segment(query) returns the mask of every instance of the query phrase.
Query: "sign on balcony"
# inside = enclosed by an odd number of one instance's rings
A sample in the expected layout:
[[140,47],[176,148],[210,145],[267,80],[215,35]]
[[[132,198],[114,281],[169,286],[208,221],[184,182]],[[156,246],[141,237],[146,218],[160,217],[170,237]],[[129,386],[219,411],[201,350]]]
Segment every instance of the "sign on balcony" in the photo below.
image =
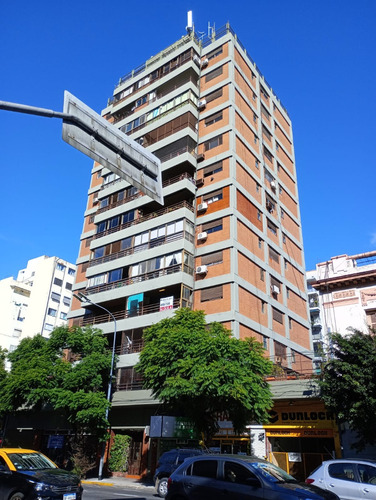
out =
[[173,307],[174,297],[172,296],[168,297],[165,297],[160,299],[160,311],[168,310],[173,309]]

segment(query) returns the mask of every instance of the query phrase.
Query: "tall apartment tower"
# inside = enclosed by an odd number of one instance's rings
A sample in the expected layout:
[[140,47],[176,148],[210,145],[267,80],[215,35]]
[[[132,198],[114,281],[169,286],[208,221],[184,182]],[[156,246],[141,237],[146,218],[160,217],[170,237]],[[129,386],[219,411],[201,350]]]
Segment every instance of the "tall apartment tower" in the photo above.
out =
[[67,317],[71,305],[72,291],[76,270],[75,265],[57,257],[41,256],[28,261],[26,268],[19,271],[16,279],[11,277],[0,280],[0,308],[1,312],[0,323],[0,346],[12,351],[16,348],[21,340],[26,337],[32,337],[38,333],[48,338],[51,331],[56,327],[67,324]]
[[[254,337],[262,343],[273,360],[290,369],[299,372],[312,370],[312,353],[306,296],[304,260],[291,122],[286,111],[230,27],[226,25],[209,38],[199,41],[193,31],[121,78],[101,115],[161,159],[164,207],[98,164],[93,167],[79,255],[75,289],[87,295],[91,301],[111,311],[117,321],[116,351],[120,356],[118,366],[116,404],[133,405],[137,399],[136,393],[143,385],[133,368],[142,345],[143,329],[171,314],[180,306],[204,310],[208,322],[220,321],[238,338]],[[94,305],[80,303],[74,299],[71,315],[73,324],[99,326],[112,344],[114,324],[110,316]]]

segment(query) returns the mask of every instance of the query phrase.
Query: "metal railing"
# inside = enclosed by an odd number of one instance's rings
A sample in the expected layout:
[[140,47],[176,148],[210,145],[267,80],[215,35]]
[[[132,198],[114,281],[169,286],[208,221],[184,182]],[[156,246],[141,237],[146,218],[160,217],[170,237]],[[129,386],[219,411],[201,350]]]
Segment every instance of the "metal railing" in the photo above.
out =
[[194,240],[194,236],[190,233],[186,231],[182,231],[154,240],[152,240],[144,244],[139,245],[116,252],[112,254],[97,258],[90,261],[88,267],[92,267],[101,264],[113,261],[126,256],[132,255],[135,253],[166,244],[173,241],[179,240],[184,238],[192,243]]
[[[141,316],[158,312],[160,311],[160,307],[159,303],[156,304],[142,305],[136,310],[128,310],[112,312],[112,313],[116,320],[120,320],[138,316]],[[112,323],[113,321],[112,317],[108,314],[103,314],[99,315],[87,315],[80,318],[74,320],[74,325],[78,326],[97,325],[107,323]],[[180,299],[175,299],[173,302],[173,310],[180,308]]]
[[149,280],[158,278],[164,276],[177,273],[182,271],[188,274],[193,275],[193,268],[185,264],[178,264],[165,268],[157,270],[120,280],[109,283],[102,284],[86,288],[86,294],[92,294],[102,292],[119,288],[133,284],[138,283]]
[[186,201],[184,201],[164,208],[159,210],[142,216],[136,219],[106,230],[102,232],[98,233],[93,236],[93,239],[97,239],[121,230],[141,223],[155,218],[177,210],[181,208],[186,208],[193,212],[194,212],[194,207]]

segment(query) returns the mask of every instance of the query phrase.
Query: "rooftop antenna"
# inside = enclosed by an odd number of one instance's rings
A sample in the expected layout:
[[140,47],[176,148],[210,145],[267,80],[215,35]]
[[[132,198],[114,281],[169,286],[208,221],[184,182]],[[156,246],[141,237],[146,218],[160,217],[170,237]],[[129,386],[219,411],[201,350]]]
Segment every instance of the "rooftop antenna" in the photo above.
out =
[[213,38],[215,37],[215,22],[212,27],[211,25],[210,27],[210,22],[208,22],[208,38],[212,39]]
[[192,11],[188,11],[187,14],[187,23],[186,30],[188,34],[191,34],[194,28],[193,24],[193,20]]

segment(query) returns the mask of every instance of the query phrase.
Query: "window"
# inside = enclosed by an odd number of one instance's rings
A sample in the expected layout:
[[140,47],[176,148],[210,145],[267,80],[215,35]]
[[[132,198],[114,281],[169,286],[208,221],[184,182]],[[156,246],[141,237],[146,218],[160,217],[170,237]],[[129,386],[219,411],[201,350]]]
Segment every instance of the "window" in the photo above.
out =
[[109,276],[108,281],[110,283],[116,281],[118,281],[122,279],[122,269],[117,269],[109,272]]
[[209,266],[224,262],[223,261],[223,251],[220,251],[205,255],[204,254],[201,258],[201,264]]
[[68,290],[72,290],[72,283],[67,282],[65,286],[66,289]]
[[224,136],[220,135],[218,136],[217,136],[204,143],[204,150],[207,151],[212,149],[220,145],[222,145],[223,141],[223,137]]
[[67,320],[67,313],[63,312],[61,312],[60,315],[60,319],[65,320]]
[[223,119],[223,112],[221,111],[212,115],[205,119],[205,123],[204,121],[206,127],[211,125]]
[[100,233],[104,232],[105,231],[107,226],[107,222],[105,221],[100,222],[97,226],[97,234]]
[[213,92],[212,92],[204,97],[207,103],[211,102],[217,99],[218,98],[222,97],[223,93],[223,88],[221,88],[217,90]]
[[58,270],[63,271],[64,271],[66,266],[60,263],[57,263],[57,266],[56,266]]
[[292,320],[293,319],[289,318],[288,319],[289,330],[293,329],[292,328]]
[[201,290],[201,302],[216,300],[224,298],[223,297],[223,287],[224,286],[221,285],[217,286],[204,289]]
[[274,341],[274,348],[275,356],[282,357],[280,358],[286,359],[286,346],[280,343],[281,342]]
[[99,247],[95,249],[94,248],[93,254],[93,258],[95,259],[103,257],[105,253],[105,246],[101,246],[103,247]]
[[349,463],[343,463],[333,463],[328,466],[328,472],[330,477],[347,481],[355,481],[355,464]]
[[200,460],[193,463],[187,470],[187,475],[197,476],[202,477],[215,479],[217,472],[217,460]]
[[111,218],[109,222],[109,227],[110,229],[118,226],[120,222],[120,217],[118,216]]
[[268,346],[267,337],[263,336],[263,346],[266,351],[268,348]]
[[18,329],[14,329],[12,336],[18,338],[21,336],[22,332],[22,330]]
[[260,280],[263,281],[264,281],[264,271],[261,267],[260,269]]
[[267,222],[267,226],[270,232],[272,232],[272,234],[277,235],[277,226],[275,226],[272,222],[268,220]]
[[362,464],[358,464],[358,470],[361,482],[363,483],[376,485],[376,467],[372,466],[373,465]]
[[269,96],[265,89],[261,86],[260,87],[260,92],[263,97],[268,100],[269,98]]
[[259,160],[257,159],[255,159],[255,166],[258,170],[259,168]]
[[53,283],[56,285],[61,286],[62,286],[63,282],[64,281],[58,278],[55,278]]
[[223,170],[223,163],[224,162],[220,161],[209,166],[204,168],[204,177],[207,177],[215,174]]
[[284,215],[285,213],[283,209],[281,208],[280,210],[281,218],[284,219]]
[[212,80],[221,75],[222,75],[223,71],[223,66],[220,67],[212,71],[205,76],[205,83],[206,83]]
[[57,315],[57,310],[52,308],[49,308],[48,311],[48,315],[54,317],[58,316]]
[[276,151],[279,151],[280,146],[279,145],[277,141],[275,145],[276,147]]
[[109,204],[109,197],[107,197],[100,200],[100,208],[103,208],[108,206]]
[[51,324],[45,323],[44,328],[47,331],[52,331],[53,329],[53,325]]
[[261,303],[261,312],[264,313],[265,313],[265,310],[266,302],[262,300]]
[[274,249],[270,248],[269,249],[269,256],[270,260],[275,261],[273,262],[279,263],[279,255]]
[[260,222],[261,218],[261,212],[259,209],[257,212],[257,218]]
[[289,298],[290,296],[290,291],[287,287],[286,292],[286,297]]
[[70,275],[74,276],[76,272],[74,269],[70,268],[68,268],[68,275]]
[[208,194],[203,197],[203,201],[209,204],[220,200],[223,199],[223,194],[222,189],[218,190],[215,190],[217,191]]
[[270,153],[266,147],[264,147],[263,150],[264,155],[271,163],[273,159],[273,158],[271,153]]
[[206,57],[209,61],[215,58],[221,54],[223,53],[223,48],[222,46],[208,53]]
[[226,461],[224,465],[224,480],[228,482],[239,484],[250,484],[246,481],[250,479],[255,479],[256,477],[250,470],[246,468],[242,465],[234,462]]
[[223,224],[222,219],[218,219],[218,220],[213,221],[202,225],[202,230],[203,232],[207,232],[209,234],[214,232],[221,231],[223,228]]
[[258,246],[260,250],[262,247],[262,240],[259,236],[258,241]]
[[128,212],[124,214],[123,213],[122,220],[122,224],[124,224],[126,223],[134,220],[134,214],[135,214],[134,210]]
[[63,299],[63,304],[67,306],[70,306],[71,302],[71,298],[66,296],[64,296]]
[[273,307],[272,306],[273,316],[274,321],[277,321],[277,323],[281,323],[282,326],[283,324],[283,313],[282,313]]
[[55,292],[52,292],[51,295],[51,300],[59,303],[61,298],[61,295]]

